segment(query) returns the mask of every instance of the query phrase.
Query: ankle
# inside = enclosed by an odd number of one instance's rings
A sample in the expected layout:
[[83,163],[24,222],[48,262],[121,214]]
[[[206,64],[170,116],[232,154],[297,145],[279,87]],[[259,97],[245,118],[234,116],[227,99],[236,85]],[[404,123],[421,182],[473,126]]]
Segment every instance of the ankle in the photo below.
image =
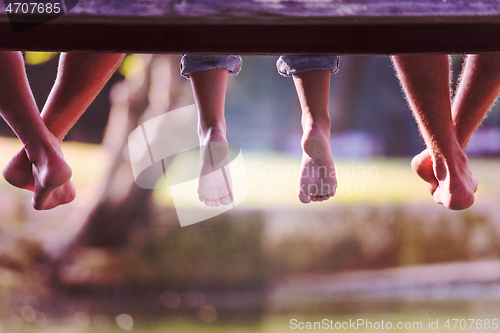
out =
[[468,166],[468,159],[461,147],[457,143],[456,147],[452,147],[446,155],[442,153],[431,155],[433,160],[434,170],[437,179],[441,180],[447,177],[445,176],[453,177],[459,174],[464,170],[464,166]]
[[329,132],[330,130],[331,125],[331,121],[329,116],[327,112],[325,115],[319,115],[311,116],[308,112],[307,114],[303,114],[301,121],[304,133],[308,131],[315,131],[319,130],[323,132]]
[[25,151],[27,156],[31,163],[36,165],[39,161],[42,154],[40,153],[45,149],[43,146],[40,142],[32,143],[33,142],[28,142],[24,144],[23,148]]
[[24,145],[23,149],[24,149],[28,158],[32,164],[45,163],[45,160],[56,157],[58,155],[62,155],[60,148],[60,142],[56,138],[52,136],[46,140],[42,140],[33,142],[28,142]]
[[309,129],[304,131],[301,142],[301,146],[304,152],[308,153],[308,154],[312,153],[311,149],[316,150],[318,146],[324,147],[321,149],[330,149],[330,138],[329,129],[325,129],[320,126],[313,125]]
[[303,140],[307,140],[311,137],[324,136],[324,137],[329,139],[330,135],[330,128],[329,124],[325,124],[324,122],[311,122],[313,123],[303,124]]
[[213,124],[209,126],[203,126],[199,125],[198,128],[198,132],[200,139],[200,141],[202,141],[220,138],[224,138],[225,140],[226,134],[226,125],[222,123],[216,123],[218,124]]

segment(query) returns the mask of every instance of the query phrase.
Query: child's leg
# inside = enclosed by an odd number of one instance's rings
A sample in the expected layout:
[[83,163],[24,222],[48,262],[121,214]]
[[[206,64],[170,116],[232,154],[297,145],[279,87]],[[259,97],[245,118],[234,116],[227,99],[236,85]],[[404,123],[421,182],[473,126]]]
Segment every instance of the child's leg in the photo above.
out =
[[433,173],[438,182],[438,186],[433,195],[435,201],[451,209],[464,209],[472,205],[474,201],[474,193],[477,188],[477,181],[469,169],[467,157],[458,143],[451,116],[451,106],[449,88],[449,67],[448,56],[444,55],[434,56],[396,56],[392,57],[398,75],[413,113],[417,121],[423,137],[430,152],[433,164]]
[[302,125],[303,131],[302,144],[303,152],[299,183],[299,200],[304,203],[308,203],[312,201],[325,201],[335,194],[337,183],[330,144],[330,122],[329,109],[330,73],[338,71],[338,56],[281,56],[277,63],[278,71],[285,76],[293,76],[302,111]]
[[[57,78],[42,112],[42,118],[49,131],[61,142],[67,133],[102,89],[121,62],[125,54],[78,53],[61,53]],[[8,182],[17,187],[34,190],[34,180],[31,173],[31,164],[24,150],[20,150],[9,162],[4,169],[4,177]]]
[[221,68],[216,68],[208,70],[196,72],[191,74],[191,81],[197,107],[199,114],[199,134],[202,158],[203,158],[201,174],[199,178],[197,191],[200,201],[204,202],[207,206],[229,205],[232,201],[231,185],[227,183],[222,173],[214,171],[224,166],[227,160],[227,153],[226,126],[224,114],[224,109],[228,70]]
[[[474,131],[480,124],[500,92],[500,56],[496,54],[483,54],[479,55],[469,55],[467,56],[452,105],[452,117],[459,144],[464,151],[467,146],[470,138]],[[419,176],[429,184],[431,194],[438,188],[438,182],[434,175],[432,167],[432,162],[429,150],[427,149],[412,159],[412,168]]]
[[241,58],[237,56],[214,55],[210,56],[184,55],[181,62],[181,74],[191,79],[194,96],[199,115],[199,132],[202,160],[201,173],[198,179],[197,191],[199,199],[207,206],[229,205],[233,200],[231,179],[227,162],[228,147],[226,137],[226,124],[224,114],[225,99],[228,73],[237,74],[241,67]]
[[321,201],[326,200],[335,194],[337,184],[334,165],[331,153],[330,142],[330,119],[328,110],[330,86],[330,70],[313,70],[298,73],[293,75],[294,81],[299,98],[302,111],[302,125],[303,131],[302,144],[303,152],[300,181],[299,200],[304,203],[308,203],[312,201]]
[[64,160],[59,142],[50,132],[42,121],[32,94],[26,75],[23,58],[21,52],[0,52],[0,78],[0,112],[2,116],[18,136],[24,145],[25,156],[28,162],[28,169],[19,171],[27,173],[22,177],[34,179],[32,188],[36,191],[33,204],[36,209],[49,209],[61,204],[68,203],[74,199],[74,188],[68,182],[71,176],[71,169]]

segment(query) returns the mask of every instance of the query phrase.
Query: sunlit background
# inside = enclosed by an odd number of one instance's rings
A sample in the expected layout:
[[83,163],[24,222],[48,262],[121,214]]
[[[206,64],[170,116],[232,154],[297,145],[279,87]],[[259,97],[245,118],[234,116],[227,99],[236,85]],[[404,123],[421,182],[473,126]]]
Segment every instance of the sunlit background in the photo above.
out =
[[[410,170],[410,158],[425,148],[406,104],[388,57],[341,57],[339,73],[331,76],[330,113],[332,120],[331,143],[339,185],[336,197],[321,203],[301,204],[297,198],[301,148],[300,108],[292,79],[279,76],[273,56],[244,56],[241,74],[229,78],[226,103],[228,140],[242,148],[248,182],[249,195],[240,205],[224,214],[181,229],[169,190],[144,190],[135,185],[128,156],[127,139],[130,131],[153,117],[194,103],[190,82],[179,75],[179,55],[128,55],[115,75],[66,138],[62,151],[71,166],[78,196],[73,203],[48,211],[35,211],[31,206],[31,192],[14,188],[1,178],[0,182],[0,332],[288,332],[312,325],[307,331],[342,330],[348,322],[362,323],[359,331],[384,330],[380,321],[403,324],[401,331],[413,332],[426,330],[438,320],[438,331],[449,331],[445,324],[474,332],[492,328],[500,312],[500,216],[497,202],[500,197],[500,110],[494,107],[471,141],[468,151],[473,172],[480,182],[475,205],[469,209],[454,213],[434,203],[424,183]],[[25,52],[27,73],[40,110],[43,106],[56,76],[58,53]],[[0,127],[1,166],[22,146],[3,122]],[[453,56],[454,83],[462,64],[462,56]]]

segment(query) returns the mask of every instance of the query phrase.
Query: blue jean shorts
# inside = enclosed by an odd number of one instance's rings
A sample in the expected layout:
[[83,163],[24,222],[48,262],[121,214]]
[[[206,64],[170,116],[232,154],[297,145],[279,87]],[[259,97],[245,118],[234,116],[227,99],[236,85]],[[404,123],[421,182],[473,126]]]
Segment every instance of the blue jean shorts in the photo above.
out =
[[[228,70],[229,74],[236,75],[240,72],[242,64],[242,60],[240,56],[236,55],[198,55],[186,54],[182,56],[180,65],[181,75],[188,78],[190,74],[195,72],[217,68],[224,68]],[[297,73],[313,70],[330,70],[332,74],[337,72],[339,67],[339,56],[280,56],[276,64],[279,73],[284,76],[291,76]]]
[[294,74],[306,71],[315,70],[330,70],[332,74],[337,72],[339,67],[339,56],[280,56],[277,62],[277,68],[279,73],[284,76],[288,77]]
[[236,55],[202,55],[184,54],[181,59],[180,65],[181,75],[189,79],[190,74],[195,72],[218,68],[224,68],[228,70],[229,74],[236,75],[240,72],[242,64],[242,60],[240,56]]

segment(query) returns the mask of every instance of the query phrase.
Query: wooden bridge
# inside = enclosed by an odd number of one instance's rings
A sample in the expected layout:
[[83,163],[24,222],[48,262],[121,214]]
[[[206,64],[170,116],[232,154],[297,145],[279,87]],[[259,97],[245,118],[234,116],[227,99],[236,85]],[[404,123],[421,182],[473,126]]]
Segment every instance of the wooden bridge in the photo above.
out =
[[[494,0],[467,1],[463,0],[230,0],[65,0],[67,13],[43,24],[44,16],[19,13],[8,18],[5,7],[12,2],[54,2],[63,0],[4,0],[0,5],[0,49],[12,50],[67,51],[83,50],[140,53],[223,53],[246,54],[375,54],[424,53],[475,53],[500,51],[500,1]],[[20,26],[37,25],[17,32],[12,30],[12,22]]]

